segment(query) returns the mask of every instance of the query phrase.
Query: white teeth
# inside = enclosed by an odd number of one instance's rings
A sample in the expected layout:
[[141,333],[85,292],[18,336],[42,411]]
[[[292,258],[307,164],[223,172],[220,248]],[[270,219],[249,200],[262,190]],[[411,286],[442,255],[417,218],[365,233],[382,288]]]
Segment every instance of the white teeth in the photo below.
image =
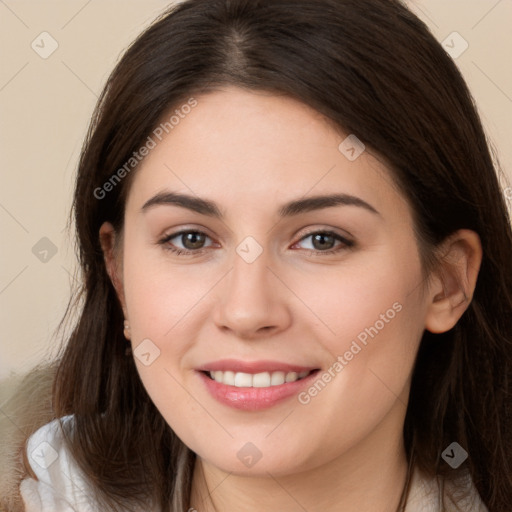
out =
[[270,385],[274,386],[276,385],[280,385],[285,383],[285,373],[283,372],[277,371],[279,372],[273,372],[271,376],[271,380]]
[[220,374],[224,374],[220,376],[220,381],[224,382],[224,384],[234,386],[235,384],[235,373],[231,371],[228,371],[224,372],[220,372]]
[[311,372],[305,371],[299,373],[295,372],[290,372],[286,373],[281,371],[271,372],[264,372],[256,374],[251,374],[240,372],[224,371],[211,371],[209,373],[211,378],[217,382],[227,385],[238,387],[258,387],[262,388],[280,385],[286,383],[294,382],[307,376]]
[[269,373],[268,372],[264,372],[262,373],[254,374],[252,377],[252,387],[269,387],[271,384],[271,378]]
[[287,384],[289,382],[293,382],[297,380],[298,380],[298,374],[295,372],[290,372],[286,374],[285,382],[286,380]]
[[234,386],[237,387],[251,387],[252,385],[253,378],[251,374],[250,374],[238,372],[235,375]]

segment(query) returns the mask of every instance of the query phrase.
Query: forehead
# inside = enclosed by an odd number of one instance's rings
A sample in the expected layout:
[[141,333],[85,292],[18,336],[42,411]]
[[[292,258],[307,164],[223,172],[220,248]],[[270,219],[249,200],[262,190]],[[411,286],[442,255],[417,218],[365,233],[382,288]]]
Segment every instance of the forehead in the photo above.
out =
[[246,208],[276,207],[283,202],[310,194],[326,194],[335,191],[359,196],[376,205],[387,201],[404,202],[394,184],[389,170],[365,149],[354,161],[354,153],[363,149],[354,137],[335,129],[322,115],[296,100],[263,92],[251,92],[232,87],[195,97],[196,105],[193,109],[186,109],[173,119],[174,125],[166,124],[177,108],[164,117],[157,136],[152,135],[155,145],[137,169],[129,196],[129,205],[139,208],[152,196],[164,190],[169,190],[213,198],[220,198],[225,205],[244,203]]

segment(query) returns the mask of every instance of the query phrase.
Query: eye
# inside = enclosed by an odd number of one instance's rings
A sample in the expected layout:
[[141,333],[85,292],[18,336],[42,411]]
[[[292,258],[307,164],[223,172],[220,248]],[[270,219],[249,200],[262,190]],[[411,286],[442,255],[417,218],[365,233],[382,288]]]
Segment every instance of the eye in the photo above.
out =
[[[179,255],[181,254],[188,255],[200,254],[204,252],[206,248],[213,247],[214,244],[205,245],[206,240],[211,240],[210,237],[203,232],[196,230],[184,230],[179,232],[170,234],[158,242],[167,250]],[[328,254],[337,252],[355,246],[354,242],[332,231],[314,231],[301,238],[293,247],[308,239],[311,239],[310,247],[304,248],[308,251],[315,254]]]
[[324,254],[337,252],[354,246],[354,242],[332,231],[317,231],[309,233],[298,242],[294,246],[307,239],[311,239],[310,247],[306,247],[306,249],[315,253],[320,253]]
[[[184,254],[201,253],[207,247],[211,246],[212,244],[205,246],[205,240],[211,238],[203,232],[195,230],[185,230],[177,233],[173,233],[163,238],[159,243],[163,245],[165,249],[178,254]],[[180,243],[182,247],[179,246]]]

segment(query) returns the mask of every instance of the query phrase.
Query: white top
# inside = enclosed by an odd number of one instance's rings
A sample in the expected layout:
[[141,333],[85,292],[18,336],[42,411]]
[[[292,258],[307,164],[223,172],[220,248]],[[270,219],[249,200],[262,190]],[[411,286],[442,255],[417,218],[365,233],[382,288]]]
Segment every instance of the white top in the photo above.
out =
[[[92,494],[89,486],[85,481],[82,473],[68,452],[58,420],[54,420],[38,429],[29,439],[27,445],[27,458],[31,468],[37,477],[38,481],[31,478],[24,479],[20,485],[20,492],[25,505],[25,512],[98,512],[97,506],[93,506]],[[62,418],[63,424],[72,420],[72,415]]]
[[[20,492],[24,502],[26,512],[98,512],[99,508],[93,499],[94,493],[68,451],[57,419],[38,429],[28,440],[27,449],[28,460],[32,469],[39,481],[29,478],[24,479],[20,485]],[[421,477],[418,471],[413,472],[406,512],[488,512],[473,486],[469,474],[459,483],[458,489],[439,483],[437,479],[428,480]],[[456,497],[461,495],[459,486],[470,490],[464,498]],[[61,419],[65,423],[72,420],[74,416],[67,416]],[[444,495],[444,509],[440,498]]]

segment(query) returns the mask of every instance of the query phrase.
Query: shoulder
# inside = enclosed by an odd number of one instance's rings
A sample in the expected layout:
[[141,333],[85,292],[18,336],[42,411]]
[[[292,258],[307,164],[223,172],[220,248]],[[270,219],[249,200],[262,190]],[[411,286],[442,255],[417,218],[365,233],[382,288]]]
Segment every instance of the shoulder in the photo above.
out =
[[20,481],[27,476],[27,464],[23,463],[23,455],[28,437],[41,426],[55,418],[52,406],[52,384],[56,369],[56,362],[42,363],[25,374],[14,374],[0,381],[0,402],[2,413],[0,417],[0,480],[0,511],[19,512],[23,510],[22,502],[19,490]]
[[440,476],[433,477],[429,477],[424,474],[416,467],[412,476],[408,500],[405,512],[489,512],[474,486],[469,472],[463,472],[457,478],[451,479],[446,479]]
[[76,463],[68,451],[62,428],[73,428],[73,416],[67,416],[53,421],[44,425],[31,435],[27,442],[26,455],[27,463],[33,476],[25,479],[20,483],[20,492],[27,512],[61,512],[73,510],[79,512],[92,512],[97,510],[92,501],[93,492]]
[[445,502],[448,511],[454,510],[481,512],[489,512],[487,507],[484,505],[468,471],[464,472],[456,478],[446,482],[444,488]]

